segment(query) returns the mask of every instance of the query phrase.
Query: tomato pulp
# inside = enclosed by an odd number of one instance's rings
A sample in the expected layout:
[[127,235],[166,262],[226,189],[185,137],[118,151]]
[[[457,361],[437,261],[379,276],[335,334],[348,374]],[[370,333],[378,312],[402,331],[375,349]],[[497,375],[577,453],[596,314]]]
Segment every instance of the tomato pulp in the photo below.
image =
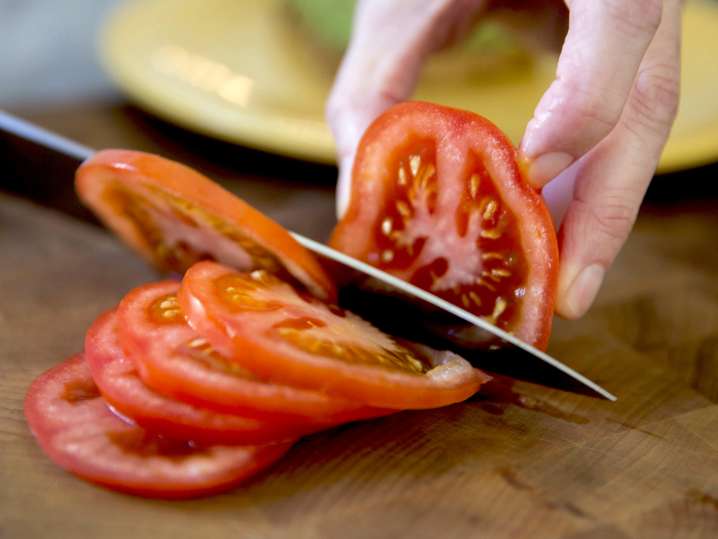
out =
[[[359,145],[354,165],[351,196],[347,211],[333,232],[330,244],[335,248],[431,292],[479,316],[535,346],[546,349],[551,328],[558,267],[558,246],[550,216],[540,195],[524,179],[516,151],[507,138],[489,121],[475,114],[428,103],[410,102],[395,106],[381,116],[368,128]],[[465,340],[476,340],[479,336],[468,331],[462,335]]]

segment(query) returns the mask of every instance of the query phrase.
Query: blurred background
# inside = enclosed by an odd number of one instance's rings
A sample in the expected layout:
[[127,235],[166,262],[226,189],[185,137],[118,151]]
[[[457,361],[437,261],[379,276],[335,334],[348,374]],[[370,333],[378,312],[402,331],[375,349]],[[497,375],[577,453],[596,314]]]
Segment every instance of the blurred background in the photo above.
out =
[[[93,147],[127,147],[156,152],[186,162],[222,181],[277,220],[311,236],[323,238],[334,222],[333,191],[335,177],[333,141],[323,119],[324,101],[349,34],[353,2],[349,0],[133,0],[63,0],[0,0],[0,107]],[[434,57],[425,70],[417,97],[475,110],[489,117],[517,141],[537,101],[551,79],[565,23],[559,0],[553,8],[530,20],[513,11],[509,25],[502,13],[482,23],[463,43]],[[681,196],[698,198],[716,191],[714,178],[718,156],[718,39],[718,2],[708,0],[687,1],[683,93],[680,115],[659,172],[674,173],[654,182],[648,196],[651,201],[675,200],[670,178],[681,177]],[[311,206],[312,222],[299,217]]]
[[118,4],[120,0],[65,0],[58,2],[51,0],[0,0],[0,72],[4,74],[0,86],[0,105],[4,108],[25,108],[64,103],[86,99],[119,98],[119,93],[100,68],[95,47],[97,31],[110,9]]

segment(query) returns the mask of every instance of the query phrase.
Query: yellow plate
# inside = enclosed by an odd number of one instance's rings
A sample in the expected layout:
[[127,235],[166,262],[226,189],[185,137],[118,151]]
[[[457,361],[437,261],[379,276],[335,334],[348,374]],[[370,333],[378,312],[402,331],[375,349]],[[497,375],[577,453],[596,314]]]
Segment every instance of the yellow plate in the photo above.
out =
[[[107,70],[132,98],[151,111],[177,124],[221,139],[283,154],[329,163],[334,162],[334,143],[323,118],[324,102],[333,78],[332,69],[289,18],[282,0],[134,0],[123,4],[106,25],[101,40],[103,59]],[[704,0],[688,1],[684,18],[683,75],[680,113],[659,166],[662,172],[704,164],[718,158],[718,5]],[[515,140],[519,139],[538,99],[552,79],[556,58],[547,56],[495,70],[488,76],[466,76],[455,69],[456,79],[436,69],[423,78],[416,97],[476,111],[493,120]]]

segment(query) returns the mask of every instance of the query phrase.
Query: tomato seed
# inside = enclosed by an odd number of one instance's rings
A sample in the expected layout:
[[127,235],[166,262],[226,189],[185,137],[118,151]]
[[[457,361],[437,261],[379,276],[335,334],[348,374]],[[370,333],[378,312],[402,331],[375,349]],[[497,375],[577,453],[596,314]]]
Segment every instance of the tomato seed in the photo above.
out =
[[480,233],[481,238],[490,239],[497,239],[502,235],[503,231],[498,227],[491,229],[482,229]]
[[504,255],[501,254],[497,252],[485,252],[487,253],[482,253],[481,257],[483,261],[494,260],[503,260],[505,259]]
[[507,277],[511,276],[511,272],[505,269],[501,268],[495,268],[491,270],[491,275],[500,279],[500,278]]
[[382,232],[387,236],[389,236],[393,230],[393,222],[391,218],[390,217],[386,217],[382,222],[381,227]]
[[495,213],[498,208],[498,204],[494,199],[490,199],[487,203],[482,215],[483,219],[488,221],[492,219]]
[[397,210],[400,214],[402,217],[407,218],[411,216],[411,211],[409,205],[404,201],[400,200],[396,202],[396,206]]
[[480,178],[477,174],[473,174],[470,178],[469,185],[469,192],[472,199],[475,199],[478,193],[479,186],[480,182]]
[[418,155],[411,155],[409,158],[409,162],[411,171],[413,176],[416,177],[418,173],[421,163],[421,157]]
[[501,315],[505,310],[507,306],[507,302],[500,296],[496,298],[493,311],[491,317],[495,322]]
[[178,306],[178,302],[176,296],[172,296],[162,301],[159,305],[160,309],[170,309],[177,308]]

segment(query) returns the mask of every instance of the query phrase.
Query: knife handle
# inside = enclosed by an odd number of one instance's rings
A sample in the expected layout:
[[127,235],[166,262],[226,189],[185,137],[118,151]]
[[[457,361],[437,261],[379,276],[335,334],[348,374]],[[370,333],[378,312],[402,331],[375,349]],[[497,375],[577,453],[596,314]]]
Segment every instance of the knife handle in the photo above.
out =
[[0,187],[3,191],[29,199],[44,206],[50,207],[84,220],[96,222],[92,214],[81,205],[74,191],[74,175],[79,164],[94,153],[92,149],[49,131],[0,110]]

